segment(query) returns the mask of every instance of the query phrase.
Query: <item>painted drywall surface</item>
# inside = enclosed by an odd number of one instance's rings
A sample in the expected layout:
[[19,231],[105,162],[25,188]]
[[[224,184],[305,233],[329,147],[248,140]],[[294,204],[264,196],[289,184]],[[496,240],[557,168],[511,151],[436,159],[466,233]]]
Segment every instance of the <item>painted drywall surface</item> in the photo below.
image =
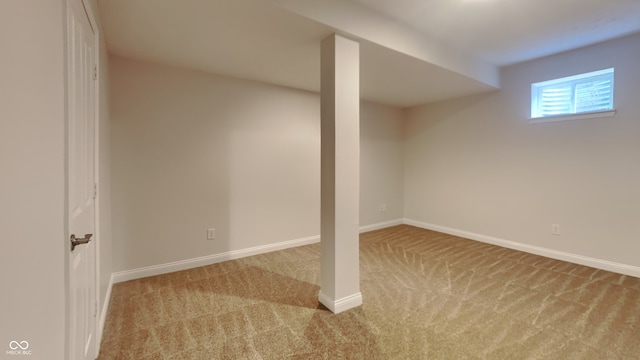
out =
[[500,82],[498,68],[491,64],[470,54],[466,54],[443,43],[425,37],[425,34],[404,26],[381,14],[357,3],[338,0],[326,0],[321,2],[310,0],[271,0],[284,8],[325,24],[357,37],[423,60],[427,62],[462,75],[467,76],[492,87],[500,87]]
[[[640,88],[640,71],[637,60],[640,56],[640,34],[505,68],[502,72],[503,89],[498,92],[409,109],[406,113],[405,148],[405,218],[512,241],[634,266],[640,266],[640,229],[637,225],[640,202],[640,160],[640,102],[636,101]],[[615,100],[617,113],[615,117],[529,125],[531,83],[601,69],[615,66]],[[560,224],[560,236],[551,235],[551,224]]]
[[334,34],[324,39],[321,44],[321,202],[320,290],[319,301],[336,313],[342,311],[334,305],[344,298],[356,296],[361,299],[359,284],[359,209],[360,183],[360,93],[359,88],[360,50],[358,42]]
[[1,237],[0,266],[0,359],[14,359],[21,356],[7,354],[16,347],[15,341],[30,351],[29,359],[62,360],[65,356],[65,259],[66,255],[65,214],[65,156],[64,1],[27,2],[20,0],[0,1],[0,42],[2,49],[0,60],[0,166],[0,221]]
[[[291,91],[192,72],[111,58],[111,113],[112,123],[114,271],[127,270],[299,238],[318,233],[319,210],[312,205],[319,202],[319,140],[315,135],[319,130],[319,109],[314,107],[315,99],[308,93]],[[216,228],[216,240],[206,240],[207,228]]]
[[[113,271],[123,271],[318,235],[320,231],[320,103],[318,94],[111,57],[110,64],[112,155],[112,171]],[[401,180],[385,180],[386,175],[401,178],[402,173],[386,174],[393,166],[383,163],[384,157],[378,165],[370,161],[366,171],[379,185],[363,186],[378,197],[384,194],[390,209],[385,216],[360,217],[361,225],[398,218],[402,201],[400,193],[378,188]],[[216,228],[216,240],[206,240],[206,228]],[[384,121],[382,115],[372,117],[372,126],[385,127],[377,124]],[[367,116],[363,114],[362,132],[368,134]],[[372,158],[367,154],[370,144],[362,153],[363,158]],[[365,102],[362,114],[370,113]],[[388,146],[397,140],[392,133]],[[372,134],[383,135],[381,130],[372,130]]]
[[361,110],[360,175],[361,179],[360,192],[360,213],[361,225],[375,224],[404,217],[403,164],[403,145],[402,141],[403,113],[401,109],[372,103],[361,103]]

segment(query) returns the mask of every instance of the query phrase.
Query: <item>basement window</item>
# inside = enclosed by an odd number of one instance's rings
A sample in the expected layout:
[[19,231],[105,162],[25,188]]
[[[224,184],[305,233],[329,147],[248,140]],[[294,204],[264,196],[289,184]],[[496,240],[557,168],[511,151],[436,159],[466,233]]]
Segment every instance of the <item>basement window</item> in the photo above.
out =
[[611,116],[615,115],[614,104],[614,68],[602,70],[531,84],[531,118],[530,122],[534,123]]

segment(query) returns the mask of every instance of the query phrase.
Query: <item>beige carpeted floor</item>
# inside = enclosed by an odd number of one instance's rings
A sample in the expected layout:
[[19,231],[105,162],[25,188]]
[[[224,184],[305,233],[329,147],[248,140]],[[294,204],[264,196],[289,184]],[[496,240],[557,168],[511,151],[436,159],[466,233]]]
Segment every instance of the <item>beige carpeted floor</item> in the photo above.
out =
[[318,304],[319,278],[319,244],[310,245],[207,266],[180,272],[121,283],[114,286],[99,359],[473,359],[640,359],[640,279],[519,252],[405,225],[361,234],[361,287],[364,305],[335,316]]

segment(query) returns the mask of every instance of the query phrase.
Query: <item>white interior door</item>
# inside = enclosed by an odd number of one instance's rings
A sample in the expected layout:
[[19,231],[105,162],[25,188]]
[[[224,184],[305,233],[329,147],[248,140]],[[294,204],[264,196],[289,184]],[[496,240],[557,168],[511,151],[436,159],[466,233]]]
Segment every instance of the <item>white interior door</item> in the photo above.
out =
[[95,35],[81,0],[68,0],[67,22],[68,40],[68,130],[69,231],[70,235],[69,277],[69,360],[95,359],[97,347],[95,335],[97,318],[95,221],[96,187],[95,177],[96,111],[95,107],[96,81],[96,58]]

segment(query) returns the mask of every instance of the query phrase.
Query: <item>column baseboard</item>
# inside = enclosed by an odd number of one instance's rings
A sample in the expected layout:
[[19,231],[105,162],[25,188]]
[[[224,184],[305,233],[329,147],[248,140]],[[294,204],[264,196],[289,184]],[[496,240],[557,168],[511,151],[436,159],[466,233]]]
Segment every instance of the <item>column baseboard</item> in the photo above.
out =
[[335,300],[321,291],[320,290],[318,298],[319,302],[326,307],[335,314],[336,314],[358,307],[362,305],[363,301],[361,292],[356,293],[352,295],[339,299]]

